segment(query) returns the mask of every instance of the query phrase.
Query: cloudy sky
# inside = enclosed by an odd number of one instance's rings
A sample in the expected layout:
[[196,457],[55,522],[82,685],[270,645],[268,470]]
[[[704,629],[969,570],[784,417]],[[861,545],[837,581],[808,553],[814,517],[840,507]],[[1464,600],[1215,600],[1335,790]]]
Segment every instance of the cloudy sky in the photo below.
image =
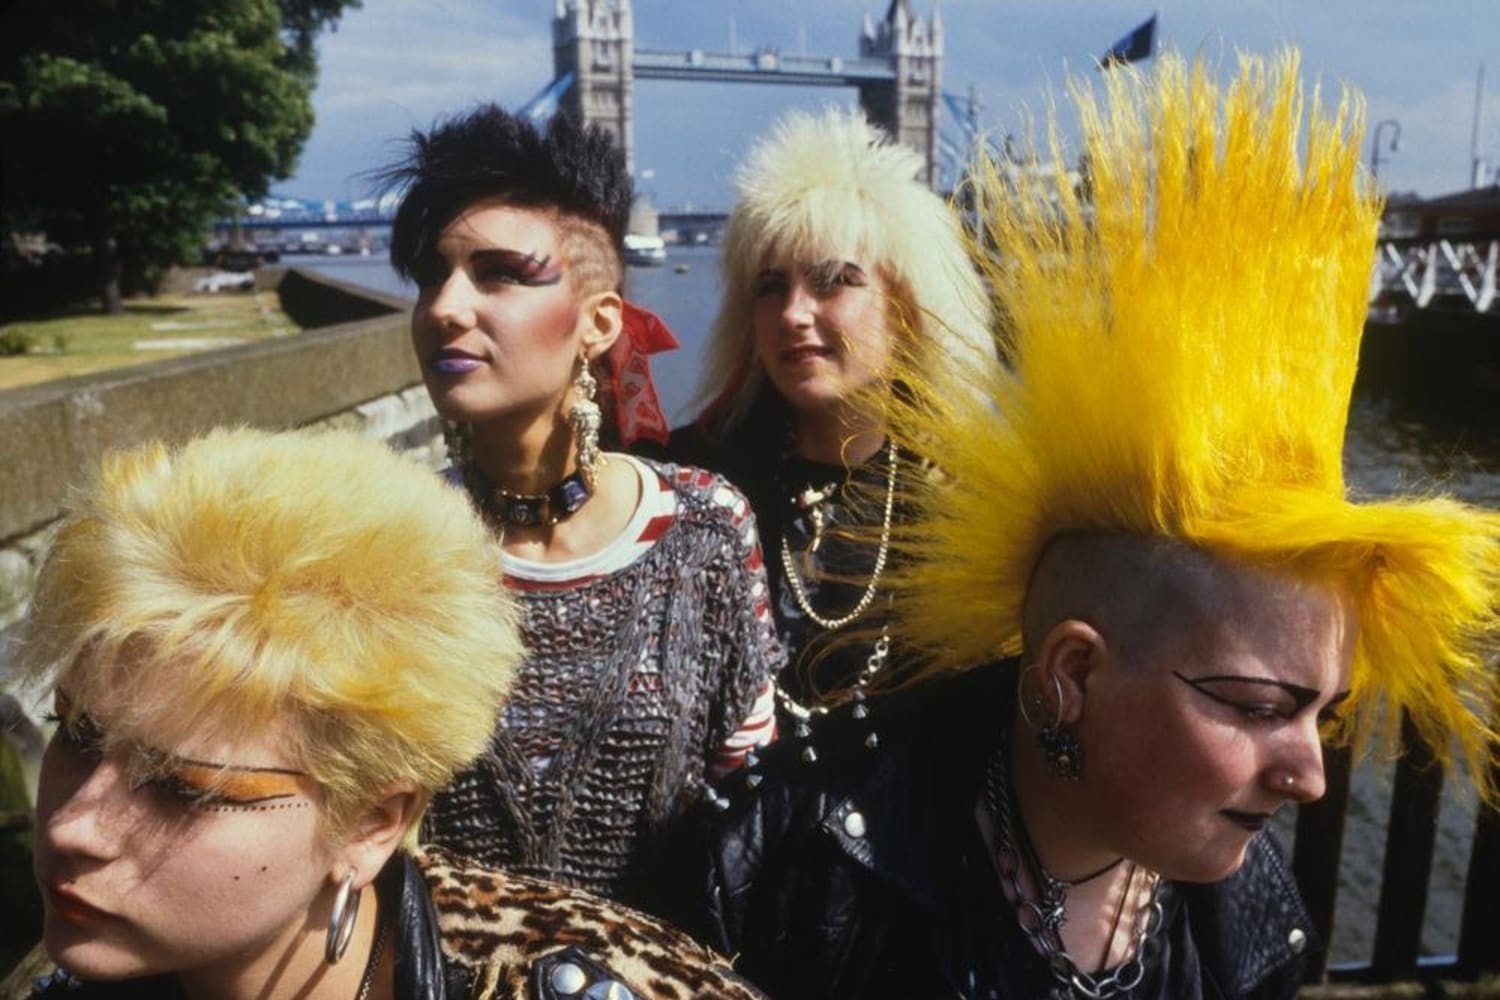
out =
[[[999,133],[1019,128],[1022,107],[1038,105],[1071,72],[1091,72],[1092,59],[1156,10],[1159,42],[1190,52],[1231,55],[1235,49],[1267,50],[1288,42],[1302,47],[1306,74],[1330,84],[1347,83],[1366,93],[1370,123],[1393,118],[1400,124],[1400,148],[1381,152],[1380,178],[1387,187],[1432,196],[1467,187],[1476,81],[1481,62],[1488,59],[1478,147],[1493,168],[1500,164],[1500,0],[1219,0],[940,0],[946,35],[944,89],[966,96],[972,86],[981,100],[984,126]],[[362,173],[399,155],[399,137],[481,99],[518,106],[542,89],[553,77],[550,25],[554,0],[366,0],[321,41],[321,77],[314,99],[318,121],[295,176],[276,185],[277,192],[308,198],[357,198],[369,193]],[[786,109],[856,101],[853,89],[636,81],[636,167],[658,206],[728,207],[729,179],[750,141]],[[882,16],[889,0],[634,0],[637,47],[729,51],[732,40],[741,53],[766,44],[787,52],[854,57],[863,14]],[[934,0],[913,0],[913,8],[925,18]]]

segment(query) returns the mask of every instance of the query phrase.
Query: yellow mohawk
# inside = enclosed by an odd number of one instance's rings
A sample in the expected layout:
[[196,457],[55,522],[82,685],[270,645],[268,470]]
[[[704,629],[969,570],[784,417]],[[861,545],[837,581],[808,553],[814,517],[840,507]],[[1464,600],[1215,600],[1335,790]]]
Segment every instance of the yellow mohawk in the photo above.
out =
[[[902,366],[892,425],[904,444],[938,461],[942,477],[909,485],[914,521],[899,541],[905,564],[896,571],[898,628],[936,670],[955,670],[1021,649],[1022,605],[1030,573],[1047,541],[1065,532],[1096,531],[1176,538],[1236,562],[1330,582],[1353,599],[1361,624],[1353,671],[1353,722],[1366,733],[1378,702],[1407,711],[1437,753],[1446,757],[1454,740],[1482,786],[1497,744],[1495,652],[1500,631],[1500,515],[1441,497],[1361,504],[1347,500],[1340,459],[1375,247],[1380,202],[1361,188],[1362,104],[1346,93],[1332,116],[1303,94],[1297,54],[1289,50],[1270,60],[1243,56],[1233,82],[1220,87],[1203,64],[1164,54],[1153,73],[1120,66],[1106,73],[1103,100],[1075,84],[1087,174],[1081,193],[1068,177],[1055,121],[1050,128],[1046,172],[1016,175],[1006,164],[985,163],[974,190],[984,229],[981,266],[991,284],[1010,370],[987,366],[962,385],[938,384],[914,366]],[[1400,714],[1388,712],[1386,732],[1392,734]]]

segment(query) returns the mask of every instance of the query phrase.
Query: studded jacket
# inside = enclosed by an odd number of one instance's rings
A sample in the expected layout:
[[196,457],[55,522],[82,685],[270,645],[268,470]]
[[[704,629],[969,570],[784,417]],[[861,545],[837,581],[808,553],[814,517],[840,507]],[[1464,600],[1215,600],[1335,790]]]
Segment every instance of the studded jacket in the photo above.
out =
[[[587,997],[614,1000],[682,1000],[687,997],[729,1000],[763,1000],[760,993],[730,970],[725,960],[665,923],[588,893],[520,875],[473,867],[440,851],[431,849],[393,858],[376,882],[386,911],[394,914],[395,996],[403,1000],[571,1000]],[[57,972],[38,981],[33,998],[65,997],[74,1000],[167,1000],[180,995],[171,976],[85,984]]]
[[[726,811],[708,821],[699,843],[698,917],[683,917],[708,943],[737,958],[736,968],[775,998],[963,998],[1005,1000],[1069,998],[1018,926],[973,817],[985,766],[998,743],[1012,688],[1013,664],[998,664],[904,692],[862,719],[834,718],[814,735],[816,755],[791,738],[772,747],[754,769],[730,780],[742,790]],[[1214,885],[1163,884],[1163,925],[1149,946],[1146,976],[1128,997],[1167,1000],[1264,1000],[1295,997],[1312,936],[1310,921],[1278,849],[1267,833],[1253,839],[1242,869]]]

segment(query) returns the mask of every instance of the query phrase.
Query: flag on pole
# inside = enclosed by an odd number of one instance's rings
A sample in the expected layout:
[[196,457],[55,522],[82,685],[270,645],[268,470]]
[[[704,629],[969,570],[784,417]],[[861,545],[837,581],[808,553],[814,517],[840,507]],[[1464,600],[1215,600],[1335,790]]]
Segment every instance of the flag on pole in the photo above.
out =
[[575,75],[574,71],[570,70],[551,82],[540,92],[517,111],[518,116],[527,118],[534,124],[541,125],[557,111],[561,97],[573,83]]
[[1106,69],[1117,63],[1130,63],[1146,59],[1154,54],[1157,16],[1154,12],[1149,19],[1114,43],[1099,61],[1099,69]]

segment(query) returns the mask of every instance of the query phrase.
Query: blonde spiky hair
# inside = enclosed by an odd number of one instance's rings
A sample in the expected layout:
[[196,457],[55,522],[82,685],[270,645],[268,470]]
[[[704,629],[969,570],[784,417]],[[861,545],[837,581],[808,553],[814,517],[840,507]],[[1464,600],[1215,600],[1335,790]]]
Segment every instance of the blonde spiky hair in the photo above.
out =
[[720,256],[724,291],[707,350],[703,377],[695,399],[728,428],[745,417],[763,381],[751,324],[757,274],[778,254],[813,262],[860,251],[883,273],[903,311],[904,324],[917,334],[917,354],[925,366],[947,365],[973,351],[992,350],[988,303],[966,247],[958,219],[943,200],[916,178],[923,164],[917,152],[891,141],[858,114],[831,107],[816,115],[798,111],[786,115],[755,145],[736,179],[738,198],[725,229]]
[[242,429],[216,431],[173,450],[155,443],[109,456],[97,481],[75,493],[40,575],[16,663],[23,677],[67,692],[67,713],[103,719],[109,744],[175,748],[211,735],[229,742],[274,734],[322,789],[325,829],[337,836],[390,784],[412,783],[426,799],[486,747],[521,647],[495,544],[465,499],[426,468],[379,443],[341,432],[271,433]]
[[[1363,108],[1346,93],[1332,117],[1303,93],[1295,51],[1268,60],[1242,56],[1235,79],[1221,88],[1204,65],[1164,54],[1153,73],[1114,67],[1105,76],[1103,101],[1077,85],[1088,195],[1068,181],[1056,123],[1051,127],[1046,173],[1012,175],[991,163],[975,186],[985,229],[982,266],[992,285],[1012,370],[989,365],[961,387],[905,372],[916,393],[898,406],[892,422],[908,446],[939,457],[945,475],[911,485],[916,524],[900,539],[909,562],[897,575],[899,633],[927,654],[934,670],[956,669],[1022,649],[1022,608],[1030,575],[1048,541],[1067,533],[1096,532],[1176,539],[1234,563],[1333,584],[1357,609],[1360,624],[1351,680],[1354,728],[1366,733],[1377,701],[1407,712],[1440,755],[1455,740],[1478,782],[1485,783],[1495,746],[1496,670],[1488,660],[1500,635],[1500,516],[1443,497],[1368,503],[1347,500],[1340,458],[1372,264],[1379,203],[1363,191],[1358,164]],[[1400,712],[1385,715],[1391,737]]]

